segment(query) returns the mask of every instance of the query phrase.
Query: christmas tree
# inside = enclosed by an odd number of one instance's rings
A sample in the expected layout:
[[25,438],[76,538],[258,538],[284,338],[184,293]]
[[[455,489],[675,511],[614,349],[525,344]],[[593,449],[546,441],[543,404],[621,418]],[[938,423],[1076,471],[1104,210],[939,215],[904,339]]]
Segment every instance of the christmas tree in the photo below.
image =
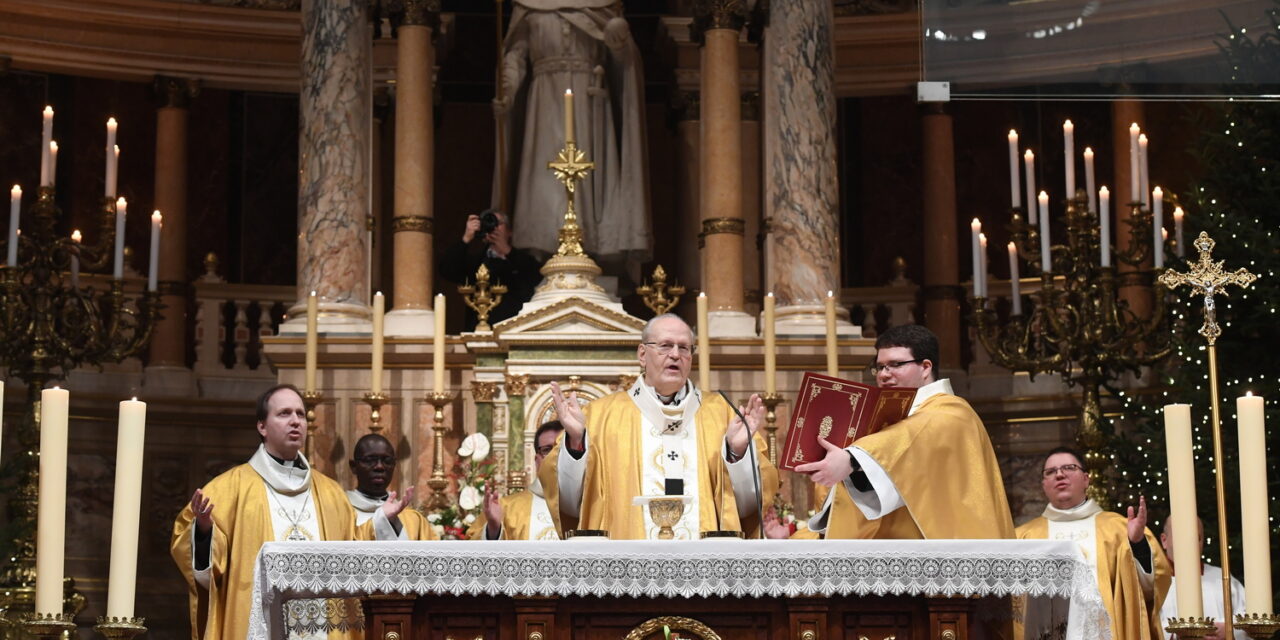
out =
[[[1249,392],[1266,397],[1268,443],[1280,430],[1280,374],[1273,352],[1280,343],[1280,197],[1280,105],[1274,102],[1227,100],[1200,112],[1193,120],[1200,135],[1192,150],[1205,168],[1198,182],[1181,199],[1187,211],[1185,236],[1188,262],[1198,258],[1192,243],[1202,229],[1217,242],[1212,258],[1224,261],[1226,271],[1243,267],[1260,278],[1249,288],[1217,296],[1217,317],[1223,333],[1217,342],[1226,506],[1233,573],[1241,577],[1238,450],[1235,398]],[[1204,302],[1183,288],[1169,295],[1175,335],[1173,356],[1154,374],[1156,393],[1116,393],[1123,400],[1124,416],[1116,445],[1118,497],[1122,504],[1136,504],[1139,496],[1148,496],[1153,529],[1158,532],[1168,513],[1162,406],[1174,402],[1192,404],[1198,512],[1205,524],[1204,559],[1217,565],[1220,555],[1206,339],[1197,334],[1204,316]],[[1280,64],[1280,10],[1270,9],[1267,31],[1255,34],[1234,26],[1219,42],[1233,75],[1233,93],[1275,94]],[[1267,457],[1270,513],[1276,515],[1280,458]],[[1187,264],[1177,259],[1172,266],[1185,273]],[[1280,555],[1272,553],[1273,574],[1280,575],[1274,566]]]

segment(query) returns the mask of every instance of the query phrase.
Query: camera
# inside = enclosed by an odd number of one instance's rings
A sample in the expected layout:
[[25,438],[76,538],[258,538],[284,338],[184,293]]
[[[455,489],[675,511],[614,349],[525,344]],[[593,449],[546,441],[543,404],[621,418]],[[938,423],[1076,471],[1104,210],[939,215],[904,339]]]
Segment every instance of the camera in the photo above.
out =
[[480,226],[478,235],[483,238],[495,230],[502,222],[498,214],[493,209],[483,211],[480,215]]

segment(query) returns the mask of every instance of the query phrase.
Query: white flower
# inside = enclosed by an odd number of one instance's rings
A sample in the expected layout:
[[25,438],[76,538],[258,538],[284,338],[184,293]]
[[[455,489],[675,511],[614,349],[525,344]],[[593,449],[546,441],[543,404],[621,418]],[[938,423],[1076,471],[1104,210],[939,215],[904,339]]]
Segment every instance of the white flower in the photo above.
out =
[[443,526],[437,524],[433,526],[433,530],[436,535],[438,539],[443,539],[444,535],[444,530]]
[[467,436],[461,444],[458,450],[458,456],[465,458],[470,457],[474,461],[478,462],[483,460],[489,455],[491,448],[490,443],[483,433],[474,433]]
[[467,485],[462,488],[459,492],[458,499],[458,506],[464,510],[469,511],[474,509],[481,504],[482,496],[479,490],[473,486]]
[[470,525],[474,523],[476,519],[475,513],[469,513],[463,520],[463,524]]
[[427,515],[426,518],[428,522],[434,524],[439,523],[441,517],[439,513],[434,512]]

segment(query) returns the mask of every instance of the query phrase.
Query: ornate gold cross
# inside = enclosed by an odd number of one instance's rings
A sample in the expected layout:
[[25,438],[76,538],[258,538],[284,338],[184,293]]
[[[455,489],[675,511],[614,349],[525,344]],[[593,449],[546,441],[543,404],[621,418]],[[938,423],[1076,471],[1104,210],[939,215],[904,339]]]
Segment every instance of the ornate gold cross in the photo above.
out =
[[1233,272],[1224,271],[1223,266],[1224,261],[1213,261],[1211,254],[1216,243],[1203,230],[1192,245],[1199,251],[1199,259],[1186,274],[1172,269],[1167,270],[1157,278],[1161,284],[1172,290],[1184,284],[1190,284],[1193,294],[1204,296],[1205,318],[1199,333],[1208,340],[1209,345],[1214,345],[1221,334],[1221,330],[1216,320],[1214,295],[1229,295],[1225,287],[1230,284],[1248,288],[1258,277],[1242,267]]
[[585,179],[586,175],[594,169],[594,162],[586,161],[584,152],[578,149],[573,141],[567,141],[565,147],[559,151],[555,161],[548,162],[547,167],[552,170],[555,178],[563,184],[567,193],[567,203],[563,225],[559,231],[558,236],[560,242],[556,255],[564,257],[585,255],[581,244],[582,233],[577,221],[575,206],[576,185],[578,181]]

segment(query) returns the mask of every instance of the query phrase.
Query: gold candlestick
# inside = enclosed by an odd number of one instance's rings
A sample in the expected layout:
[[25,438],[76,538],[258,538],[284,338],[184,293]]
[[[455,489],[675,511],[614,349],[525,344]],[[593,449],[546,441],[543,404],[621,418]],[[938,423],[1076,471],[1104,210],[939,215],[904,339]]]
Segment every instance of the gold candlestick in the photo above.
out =
[[1169,618],[1165,627],[1166,632],[1175,634],[1180,638],[1201,638],[1215,632],[1216,626],[1212,617],[1204,617],[1200,618]]
[[[684,286],[667,284],[668,275],[662,265],[657,265],[654,271],[650,282],[636,288],[636,293],[642,296],[645,305],[658,315],[666,313],[678,304],[682,295],[687,291]],[[699,326],[699,331],[705,331],[705,327]]]
[[1252,638],[1256,640],[1264,640],[1270,638],[1276,631],[1280,631],[1280,618],[1273,614],[1240,614],[1235,616],[1235,627],[1244,631]]
[[505,285],[497,284],[489,285],[491,275],[486,265],[481,264],[475,275],[475,284],[465,284],[457,288],[463,296],[465,303],[476,312],[478,321],[475,330],[477,332],[491,332],[491,327],[487,320],[491,310],[499,304],[508,289]]
[[130,618],[106,617],[99,617],[94,629],[109,640],[129,640],[146,632],[145,619],[140,617]]
[[775,392],[763,394],[761,398],[767,410],[765,428],[767,435],[767,442],[770,461],[776,466],[778,464],[777,457],[777,443],[776,432],[778,427],[776,421],[777,417],[776,412],[776,408],[783,400],[781,395]]
[[380,433],[383,428],[380,422],[381,418],[380,407],[389,401],[389,396],[384,393],[367,392],[363,395],[363,399],[371,408],[370,421],[370,431],[373,433]]
[[35,613],[29,614],[23,621],[23,627],[27,634],[39,640],[61,640],[65,632],[73,632],[76,627],[72,620],[73,614],[68,612],[53,614],[45,614]]
[[427,482],[428,487],[432,489],[432,495],[428,501],[428,509],[438,509],[447,506],[448,501],[445,491],[449,484],[444,467],[444,435],[445,429],[443,411],[444,407],[452,402],[456,396],[456,392],[442,391],[435,391],[426,396],[427,400],[433,405],[434,409],[432,430],[433,434],[433,449],[432,472]]
[[317,424],[315,410],[319,403],[323,398],[323,393],[318,391],[303,391],[301,395],[304,402],[307,422],[307,439],[305,445],[305,454],[309,462],[313,456],[314,448],[313,442]]
[[[1210,382],[1211,421],[1213,437],[1218,523],[1223,581],[1223,611],[1233,611],[1225,493],[1219,400],[1216,341],[1221,334],[1221,328],[1216,320],[1215,295],[1226,295],[1228,285],[1247,287],[1258,278],[1242,267],[1231,273],[1223,269],[1223,261],[1213,262],[1211,254],[1216,242],[1202,231],[1193,244],[1200,254],[1198,260],[1185,274],[1169,268],[1157,280],[1171,291],[1184,284],[1191,287],[1193,295],[1202,295],[1206,315],[1199,333],[1206,339]],[[1223,637],[1232,638],[1232,618],[1228,615],[1224,621]]]

